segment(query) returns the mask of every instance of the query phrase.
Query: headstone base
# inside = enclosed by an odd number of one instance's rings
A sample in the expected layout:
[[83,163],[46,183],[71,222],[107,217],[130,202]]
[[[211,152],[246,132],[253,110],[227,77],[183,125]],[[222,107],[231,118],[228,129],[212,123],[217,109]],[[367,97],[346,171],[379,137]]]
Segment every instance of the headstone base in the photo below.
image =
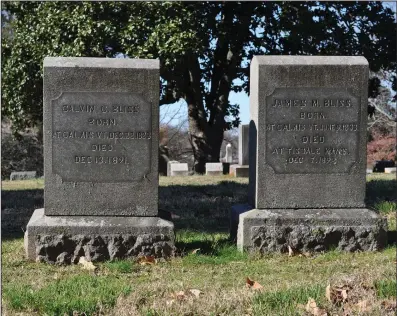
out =
[[230,174],[236,177],[249,177],[249,166],[247,165],[231,165],[230,168]]
[[175,250],[174,241],[175,240],[173,223],[158,217],[114,217],[80,216],[44,216],[44,209],[36,209],[28,223],[24,241],[26,255],[28,259],[40,262],[63,264],[78,263],[80,257],[85,256],[87,260],[94,262],[147,255],[166,258],[172,256]]
[[387,220],[369,209],[253,209],[246,205],[244,209],[242,205],[234,211],[240,213],[237,234],[237,245],[239,250],[254,251],[259,251],[263,253],[274,252],[288,252],[288,246],[297,251],[317,252],[334,249],[351,252],[358,251],[376,251],[384,248],[387,243]]

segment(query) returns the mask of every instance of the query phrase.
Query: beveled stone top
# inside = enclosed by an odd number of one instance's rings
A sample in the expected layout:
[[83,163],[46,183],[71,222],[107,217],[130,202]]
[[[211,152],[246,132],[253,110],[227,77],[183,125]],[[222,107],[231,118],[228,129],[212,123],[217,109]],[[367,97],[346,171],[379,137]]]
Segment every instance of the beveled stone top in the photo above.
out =
[[368,65],[368,62],[366,58],[362,56],[298,56],[280,55],[282,56],[274,55],[262,55],[260,56],[254,56],[252,60],[259,64],[274,65]]
[[144,59],[122,58],[102,58],[80,57],[44,57],[44,67],[71,67],[94,68],[130,68],[159,69],[159,60],[151,59]]

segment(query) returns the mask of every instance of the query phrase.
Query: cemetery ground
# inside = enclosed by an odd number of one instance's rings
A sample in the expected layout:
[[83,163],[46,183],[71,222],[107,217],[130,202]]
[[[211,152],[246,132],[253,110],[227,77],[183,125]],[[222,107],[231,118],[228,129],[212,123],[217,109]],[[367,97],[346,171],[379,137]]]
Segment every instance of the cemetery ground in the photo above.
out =
[[[24,257],[22,223],[26,224],[35,208],[43,207],[43,180],[3,181],[2,194],[2,295],[3,315],[326,315],[380,315],[394,315],[396,311],[396,234],[397,186],[395,175],[373,174],[367,176],[367,205],[389,219],[389,246],[380,252],[341,253],[335,250],[319,254],[293,253],[267,255],[239,253],[234,243],[228,240],[228,212],[233,204],[246,202],[247,179],[222,176],[160,177],[159,198],[159,210],[171,212],[175,225],[177,253],[174,259],[153,261],[151,257],[143,258],[140,262],[129,260],[102,263],[59,266],[27,261]],[[254,282],[248,282],[247,277]]]

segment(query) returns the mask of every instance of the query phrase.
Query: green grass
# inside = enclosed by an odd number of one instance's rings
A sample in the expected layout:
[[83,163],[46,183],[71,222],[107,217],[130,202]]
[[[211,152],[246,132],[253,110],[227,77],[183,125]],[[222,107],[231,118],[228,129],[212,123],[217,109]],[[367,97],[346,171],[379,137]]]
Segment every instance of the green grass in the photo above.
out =
[[72,312],[86,313],[89,314],[94,312],[99,308],[114,306],[118,296],[130,293],[132,287],[126,281],[122,282],[117,277],[113,276],[77,275],[69,278],[50,282],[40,289],[34,289],[28,286],[24,286],[20,284],[4,287],[3,296],[9,303],[11,308],[17,310],[31,310],[41,314],[58,315],[70,314]]
[[[238,251],[236,245],[228,240],[229,210],[232,204],[247,202],[247,179],[236,179],[228,177],[193,177],[170,178],[160,177],[159,208],[170,212],[180,217],[175,219],[178,256],[168,261],[162,261],[150,266],[140,265],[132,260],[121,260],[97,264],[97,269],[95,273],[81,269],[81,265],[59,266],[30,262],[24,259],[22,231],[2,239],[2,283],[4,311],[9,315],[71,315],[75,312],[89,315],[296,315],[300,312],[296,304],[306,304],[310,296],[323,308],[329,308],[325,301],[324,291],[327,284],[348,277],[364,278],[375,287],[376,301],[395,296],[396,288],[396,246],[391,245],[381,252],[357,253],[345,253],[334,250],[308,258],[283,254],[266,255],[242,253]],[[7,227],[7,216],[12,216],[10,225],[24,217],[26,210],[32,211],[32,207],[42,207],[42,181],[28,182],[3,182],[2,203],[3,227]],[[367,204],[389,219],[389,229],[395,229],[396,197],[397,184],[388,177],[368,177],[367,190]],[[174,293],[198,288],[203,293],[199,298],[191,297],[181,301],[175,299]],[[247,277],[260,283],[264,288],[260,293],[246,288],[245,281]],[[372,293],[363,291],[364,298]],[[386,314],[380,309],[379,315]]]
[[377,280],[374,282],[374,286],[376,290],[376,293],[379,298],[385,298],[396,297],[397,295],[397,289],[396,280],[392,280],[388,279],[384,280],[385,279],[381,280]]
[[324,304],[325,298],[324,294],[325,292],[325,285],[314,285],[303,287],[295,287],[285,290],[264,293],[256,295],[253,300],[254,306],[254,314],[257,315],[300,315],[297,311],[298,307],[298,304],[306,305],[309,299],[310,298],[314,299],[318,305]]

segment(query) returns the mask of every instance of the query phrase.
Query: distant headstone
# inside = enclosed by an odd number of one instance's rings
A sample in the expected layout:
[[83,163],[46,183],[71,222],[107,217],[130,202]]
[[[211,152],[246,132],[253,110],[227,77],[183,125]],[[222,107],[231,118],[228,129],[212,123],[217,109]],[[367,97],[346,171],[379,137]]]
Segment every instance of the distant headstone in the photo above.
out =
[[171,163],[173,164],[169,164],[170,170],[170,175],[168,176],[188,176],[189,171],[188,168],[188,164],[186,163]]
[[373,172],[385,172],[385,168],[395,167],[395,162],[392,160],[377,160],[373,165]]
[[223,165],[220,161],[220,163],[206,163],[206,175],[223,175]]
[[[255,56],[251,62],[250,79],[250,151],[249,202],[244,213],[239,216],[237,239],[238,249],[287,252],[289,246],[295,250],[319,251],[335,248],[348,251],[381,249],[385,245],[387,228],[386,221],[374,212],[365,208],[366,170],[366,139],[368,63],[364,57]],[[241,213],[241,207],[235,210]]]
[[234,175],[236,177],[248,177],[249,175],[249,150],[248,146],[249,136],[249,125],[240,125],[239,128],[239,132],[238,145],[239,143],[238,154],[239,164],[235,164],[230,166],[230,174]]
[[248,145],[249,137],[249,125],[247,124],[245,125],[240,125],[239,128],[239,134],[238,143],[239,149],[238,147],[239,152],[238,153],[239,165],[249,165],[249,149]]
[[167,176],[171,176],[171,164],[175,164],[179,163],[178,161],[170,160],[169,162],[168,160],[167,167]]
[[396,173],[397,168],[395,167],[391,167],[389,168],[385,168],[384,172],[388,174],[395,173]]
[[12,181],[21,180],[35,179],[37,177],[36,175],[36,171],[22,171],[18,172],[11,172],[10,176],[10,180]]
[[171,256],[174,245],[173,223],[158,218],[158,157],[159,111],[158,102],[159,60],[93,58],[61,58],[51,57],[44,60],[44,164],[45,171],[44,209],[36,210],[27,227],[25,246],[28,258],[34,260],[66,263],[75,262],[81,254],[94,261],[142,255]]
[[233,149],[231,144],[230,143],[226,145],[226,150],[225,161],[223,162],[230,163],[231,163],[233,159],[232,154],[233,156]]

